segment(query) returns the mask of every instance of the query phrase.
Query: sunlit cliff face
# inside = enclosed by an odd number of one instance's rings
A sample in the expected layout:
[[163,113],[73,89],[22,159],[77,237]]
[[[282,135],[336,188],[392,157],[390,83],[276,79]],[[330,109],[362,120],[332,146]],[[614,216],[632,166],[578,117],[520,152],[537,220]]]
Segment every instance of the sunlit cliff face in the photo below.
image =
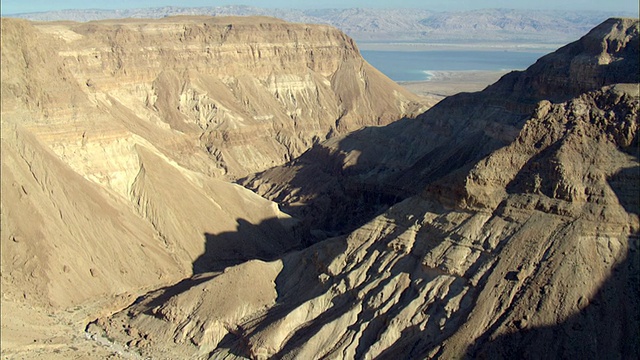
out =
[[[8,19],[2,20],[2,216],[3,352],[13,356],[70,356],[76,351],[108,356],[102,342],[131,357],[172,358],[278,358],[481,357],[606,357],[608,353],[636,359],[638,346],[621,340],[638,338],[638,329],[630,325],[637,315],[638,263],[630,260],[638,250],[638,159],[637,20],[610,19],[579,40],[543,58],[525,72],[513,72],[482,92],[455,95],[421,114],[419,101],[363,61],[351,39],[326,26],[298,25],[265,18],[169,18],[156,21],[140,20],[36,24]],[[38,345],[53,341],[59,348]]]

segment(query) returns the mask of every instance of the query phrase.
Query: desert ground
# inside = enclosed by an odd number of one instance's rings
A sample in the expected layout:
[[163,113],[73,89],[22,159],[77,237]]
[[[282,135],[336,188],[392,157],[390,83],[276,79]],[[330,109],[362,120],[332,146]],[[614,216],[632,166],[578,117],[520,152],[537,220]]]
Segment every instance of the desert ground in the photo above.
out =
[[1,359],[148,359],[489,358],[638,358],[640,291],[638,277],[640,187],[638,53],[638,19],[608,19],[580,39],[541,59],[524,71],[507,73],[475,71],[433,72],[429,81],[396,84],[365,61],[352,38],[330,26],[293,24],[267,17],[190,17],[79,23],[41,23],[2,18],[1,143]]
[[433,71],[431,74],[431,79],[427,81],[403,82],[398,83],[408,90],[423,97],[439,99],[462,92],[475,92],[483,90],[487,86],[495,82],[508,72],[506,71]]

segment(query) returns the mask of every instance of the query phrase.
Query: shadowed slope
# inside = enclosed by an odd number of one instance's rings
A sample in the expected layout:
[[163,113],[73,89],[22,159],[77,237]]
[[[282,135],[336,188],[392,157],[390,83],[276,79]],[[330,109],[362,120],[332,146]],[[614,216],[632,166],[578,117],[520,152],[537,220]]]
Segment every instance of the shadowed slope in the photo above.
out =
[[[336,219],[350,219],[350,214],[361,212],[362,203],[370,203],[371,215],[386,202],[374,198],[370,201],[362,200],[370,193],[384,194],[388,199],[403,198],[420,193],[429,186],[429,195],[451,206],[461,201],[466,174],[476,163],[496,150],[514,141],[529,119],[546,114],[550,105],[614,83],[638,83],[638,24],[631,19],[610,19],[597,27],[579,40],[543,57],[525,71],[511,72],[482,92],[456,95],[445,99],[415,119],[405,119],[383,127],[365,128],[347,136],[333,138],[315,146],[295,161],[242,179],[242,184],[263,196],[288,206],[310,226],[332,231]],[[587,103],[578,105],[578,109],[557,116],[578,117],[592,105]],[[636,130],[624,119],[617,131],[627,134]],[[633,138],[628,138],[624,143],[626,148],[632,148]],[[600,97],[600,103],[618,100]],[[358,224],[361,218],[354,216],[353,225]],[[608,107],[597,104],[604,111],[609,111]]]
[[[2,356],[65,358],[79,342],[84,350],[97,346],[84,338],[85,321],[119,310],[142,292],[176,282],[194,273],[216,270],[251,259],[273,259],[301,245],[295,220],[280,211],[277,205],[225,180],[283,163],[319,141],[368,125],[386,124],[402,116],[415,115],[424,108],[415,97],[365,63],[351,38],[328,26],[293,24],[266,17],[246,18],[177,17],[154,20],[135,19],[84,23],[35,23],[2,17],[2,80],[0,84],[2,107],[2,266]],[[5,312],[17,312],[5,323]]]
[[[306,176],[328,194],[350,182],[416,192],[344,235],[330,238],[271,262],[251,261],[233,267],[197,288],[174,294],[167,301],[152,308],[142,303],[100,321],[104,331],[121,343],[141,339],[121,330],[124,323],[157,339],[146,342],[140,351],[168,358],[180,355],[216,358],[396,358],[460,358],[484,354],[488,357],[522,355],[531,345],[542,358],[607,354],[622,357],[638,357],[639,347],[619,340],[637,338],[637,301],[624,302],[624,296],[632,296],[627,283],[638,279],[635,257],[640,220],[632,204],[637,204],[638,162],[637,154],[640,101],[636,74],[628,73],[623,80],[632,84],[599,84],[560,102],[565,93],[534,101],[530,93],[514,94],[502,104],[495,90],[508,85],[501,82],[481,93],[460,95],[443,102],[417,119],[399,122],[383,128],[363,130],[350,138],[329,140],[287,167],[270,170],[256,177],[256,185],[277,196],[297,196],[258,179],[266,174],[296,180],[315,156],[330,165],[320,174],[316,165]],[[612,20],[605,22],[612,37],[622,38],[627,46],[637,46],[638,21]],[[220,286],[256,277],[258,291],[248,299],[244,286],[229,293]],[[541,347],[551,333],[544,330],[559,324],[584,326],[580,331],[554,332],[549,347]],[[244,297],[250,306],[217,307],[215,302],[235,296]],[[610,324],[614,316],[622,324],[609,333],[598,329],[600,322]],[[381,161],[372,167],[375,152],[366,153],[369,142],[373,149],[394,149],[378,155]],[[570,84],[575,74],[561,71],[557,83]],[[301,194],[320,200],[325,193],[300,188]],[[603,306],[590,309],[590,301],[602,301]],[[579,345],[594,336],[596,344]],[[548,57],[547,65],[553,68],[554,57]],[[575,320],[586,309],[584,320]],[[528,71],[516,76],[534,76]]]

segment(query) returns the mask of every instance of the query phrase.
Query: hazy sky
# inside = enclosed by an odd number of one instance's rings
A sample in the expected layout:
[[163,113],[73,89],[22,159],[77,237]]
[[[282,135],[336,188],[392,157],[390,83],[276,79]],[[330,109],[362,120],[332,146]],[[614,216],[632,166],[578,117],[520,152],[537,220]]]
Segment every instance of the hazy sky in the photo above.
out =
[[117,9],[151,7],[156,7],[168,5],[188,7],[236,5],[244,5],[273,8],[341,8],[368,7],[387,8],[392,7],[421,8],[439,11],[464,10],[483,8],[508,8],[529,9],[598,10],[620,12],[638,12],[638,0],[474,0],[397,0],[393,1],[387,0],[338,0],[320,1],[303,0],[299,1],[289,0],[270,0],[266,1],[250,0],[169,0],[67,0],[1,0],[2,14],[9,14],[67,9]]

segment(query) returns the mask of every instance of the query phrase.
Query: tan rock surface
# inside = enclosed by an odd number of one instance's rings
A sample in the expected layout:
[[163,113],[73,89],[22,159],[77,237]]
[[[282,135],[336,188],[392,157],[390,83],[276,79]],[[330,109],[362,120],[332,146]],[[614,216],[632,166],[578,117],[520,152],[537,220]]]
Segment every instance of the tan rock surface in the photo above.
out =
[[[370,203],[380,208],[369,207],[374,213],[398,200],[423,191],[427,187],[432,196],[441,196],[441,201],[451,206],[465,193],[457,193],[464,188],[460,183],[475,164],[495,151],[513,142],[525,124],[537,110],[540,101],[563,102],[569,97],[619,82],[637,83],[638,69],[638,29],[631,19],[605,22],[581,39],[540,59],[526,71],[514,71],[480,93],[460,94],[446,98],[416,119],[404,119],[384,127],[370,127],[342,137],[333,138],[317,145],[304,155],[292,162],[243,179],[242,183],[260,194],[290,207],[287,211],[296,214],[311,226],[332,230],[343,226],[346,219],[362,220],[360,203]],[[579,73],[597,74],[587,83]],[[623,118],[621,126],[625,132],[634,131]],[[597,36],[602,36],[602,46],[594,46]],[[590,108],[592,100],[575,107]],[[602,58],[610,59],[612,64],[599,62]],[[578,116],[566,111],[562,116]],[[574,77],[579,77],[575,84],[570,81]],[[618,45],[610,47],[609,41]],[[601,102],[609,98],[603,96]],[[547,129],[539,127],[541,132]]]
[[[418,117],[344,134],[367,124],[381,125],[417,111],[416,99],[363,63],[350,39],[329,27],[288,24],[271,19],[172,18],[151,22],[142,20],[38,24],[2,19],[2,314],[2,356],[10,358],[117,357],[130,358],[391,358],[478,358],[564,357],[569,358],[638,358],[638,317],[639,190],[638,131],[638,20],[612,19],[523,72],[510,73],[481,93],[452,96]],[[313,145],[312,149],[285,165],[246,177],[243,183],[287,209],[225,180],[289,161]]]
[[[620,118],[608,124],[601,116],[563,124],[564,114],[557,117],[531,118],[516,141],[478,164],[469,179],[490,177],[502,185],[503,193],[493,193],[489,202],[478,202],[493,185],[478,186],[470,180],[468,196],[475,199],[473,212],[462,202],[459,210],[447,208],[421,195],[403,201],[345,237],[331,238],[301,252],[293,253],[270,265],[281,270],[265,278],[245,273],[278,296],[269,303],[223,326],[206,320],[231,315],[215,306],[204,306],[182,318],[151,321],[148,303],[155,303],[156,294],[101,324],[121,343],[137,339],[118,332],[122,323],[161,338],[140,347],[142,354],[152,354],[178,348],[164,344],[185,343],[171,328],[201,328],[192,336],[198,339],[208,336],[218,349],[200,346],[201,340],[180,350],[181,354],[207,354],[212,357],[284,358],[315,357],[373,358],[400,354],[412,358],[434,357],[455,358],[483,354],[487,357],[554,356],[606,356],[613,353],[632,358],[639,348],[618,339],[638,337],[632,323],[637,322],[638,238],[638,159],[618,150],[625,146],[607,135],[610,124],[624,124]],[[535,187],[536,174],[530,171],[583,145],[594,147],[571,162],[575,169],[587,169],[586,173],[565,173],[570,185],[598,195],[580,199],[564,197],[560,192],[546,194]],[[207,293],[196,287],[172,294],[157,310],[167,314],[227,295],[227,289]],[[638,119],[639,96],[610,89],[583,96],[573,102],[553,105],[563,110],[589,99],[622,95],[624,105],[616,105],[627,120]],[[527,138],[535,123],[545,122],[560,132],[560,139],[538,148],[539,138]],[[489,163],[508,154],[516,171],[509,175],[509,166],[498,172]],[[553,172],[537,173],[543,183],[558,183]],[[215,277],[215,283],[229,281],[237,276],[224,274]],[[575,137],[578,132],[598,133],[597,139]],[[535,132],[548,141],[554,132]],[[233,271],[245,271],[239,265]],[[587,341],[592,336],[600,340]]]
[[[7,79],[3,93],[8,111],[26,86],[29,101],[50,113],[59,106],[60,115],[78,122],[90,112],[102,118],[107,114],[117,118],[127,130],[159,146],[165,146],[173,158],[194,170],[238,176],[279,165],[305,151],[315,142],[368,125],[383,125],[407,115],[416,115],[424,108],[416,97],[385,77],[362,59],[353,41],[337,30],[327,26],[291,24],[270,18],[177,17],[154,20],[105,21],[85,23],[29,23],[5,18],[3,34],[8,60],[4,65]],[[56,112],[37,123],[55,124]],[[40,69],[31,70],[46,59],[48,63]],[[186,160],[194,155],[207,157],[199,160]],[[217,165],[214,169],[206,161]],[[62,139],[69,134],[60,133]],[[205,150],[204,155],[195,150]]]
[[69,351],[61,349],[65,343],[90,357],[120,353],[127,355],[124,348],[112,349],[99,345],[107,340],[85,338],[84,328],[88,321],[108,314],[134,301],[138,294],[172,284],[197,272],[216,271],[249,259],[271,259],[301,245],[297,221],[279,210],[276,204],[226,180],[282,163],[306,150],[313,143],[363,126],[385,124],[426,107],[416,98],[364,62],[351,38],[330,27],[286,23],[272,18],[233,18],[181,17],[156,20],[121,20],[79,24],[70,22],[38,23],[2,18],[2,235],[2,354],[11,357],[68,357]]
[[[460,95],[443,101],[417,119],[397,122],[381,129],[365,130],[340,139],[331,139],[291,164],[250,178],[257,190],[287,200],[299,196],[298,207],[331,194],[337,198],[316,202],[316,210],[327,204],[330,211],[349,195],[343,184],[396,185],[390,192],[417,191],[345,235],[333,237],[272,262],[244,263],[213,277],[192,287],[178,287],[148,294],[142,302],[97,323],[96,331],[104,331],[118,342],[141,341],[122,329],[123,324],[152,339],[137,347],[142,354],[170,358],[180,354],[210,358],[395,358],[401,354],[403,358],[636,358],[639,354],[638,339],[639,207],[638,115],[640,111],[637,76],[638,21],[610,19],[579,42],[568,46],[521,73],[513,73],[480,94]],[[232,296],[217,285],[238,281],[243,275],[260,281],[259,290],[245,308],[201,305]],[[592,43],[598,37],[624,46],[603,47],[616,61],[617,76],[597,69],[601,54],[579,44]],[[573,82],[575,67],[558,70],[574,56],[582,72],[596,75]],[[198,329],[187,338],[178,329]],[[325,164],[323,171],[310,165],[315,160]],[[242,297],[246,290],[240,285],[233,293]],[[531,79],[553,79],[553,86]],[[222,326],[208,319],[229,319]],[[303,188],[304,178],[316,189]],[[181,310],[198,308],[187,315]]]

